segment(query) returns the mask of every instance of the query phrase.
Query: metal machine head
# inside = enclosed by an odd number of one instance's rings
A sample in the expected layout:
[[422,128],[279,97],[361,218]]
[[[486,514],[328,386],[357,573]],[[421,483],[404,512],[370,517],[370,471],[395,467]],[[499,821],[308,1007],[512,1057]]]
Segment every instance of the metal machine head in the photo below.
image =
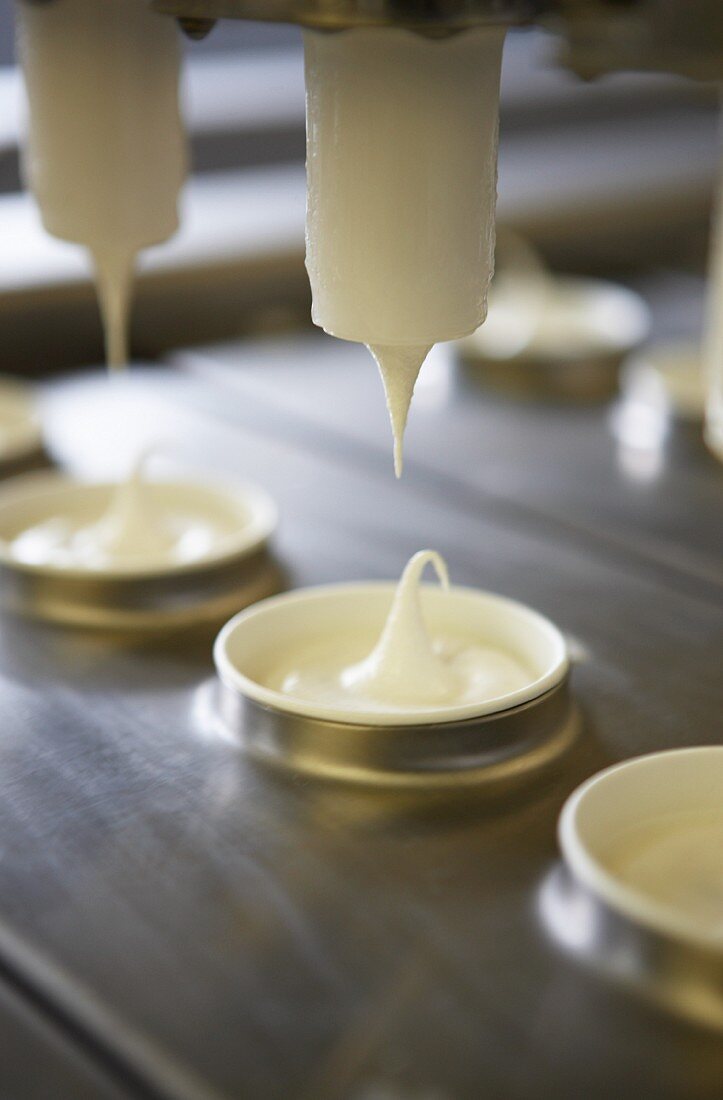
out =
[[177,16],[190,37],[202,37],[219,18],[232,18],[293,23],[318,29],[335,30],[363,26],[398,26],[428,34],[445,34],[485,23],[516,25],[536,23],[558,33],[563,41],[563,61],[584,78],[618,70],[646,70],[678,73],[704,80],[723,80],[723,3],[719,0],[150,0],[157,10]]

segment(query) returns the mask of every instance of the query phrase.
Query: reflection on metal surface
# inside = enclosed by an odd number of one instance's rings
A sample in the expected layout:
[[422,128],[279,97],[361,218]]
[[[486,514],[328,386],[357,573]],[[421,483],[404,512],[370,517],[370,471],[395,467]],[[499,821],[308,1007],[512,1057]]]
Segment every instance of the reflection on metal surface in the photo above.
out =
[[626,399],[667,412],[669,416],[700,423],[703,419],[705,400],[704,371],[700,346],[694,341],[684,342],[656,343],[630,358],[624,369],[621,381],[621,389]]
[[621,446],[618,450],[618,461],[621,470],[630,481],[645,483],[653,482],[659,477],[663,469],[664,461],[664,453],[662,448],[646,450]]
[[252,755],[301,773],[375,786],[427,788],[515,782],[543,769],[568,749],[580,730],[580,716],[569,692],[569,676],[553,689],[524,705],[479,718],[459,722],[410,726],[377,726],[326,721],[274,710],[240,694],[219,682],[217,704],[224,721]]
[[538,897],[538,909],[541,920],[556,942],[605,976],[621,982],[647,999],[705,1026],[723,1029],[723,953],[704,949],[664,936],[635,923],[611,908],[575,881],[565,867],[557,866],[543,882]]
[[582,640],[566,631],[564,637],[569,659],[572,665],[582,664],[590,660],[591,656],[589,649]]
[[[696,545],[714,562],[713,516],[690,505],[715,490],[716,464],[676,450],[667,492],[608,496],[610,452],[601,417],[567,411],[553,429],[546,411],[458,402],[447,494],[411,480],[404,509],[382,463],[360,464],[360,448],[334,446],[322,423],[296,432],[287,409],[309,397],[309,374],[255,363],[254,384],[237,400],[208,384],[213,419],[177,373],[168,372],[162,387],[130,378],[120,420],[168,427],[231,474],[257,473],[277,497],[287,520],[283,549],[293,558],[297,586],[356,576],[362,567],[381,577],[431,528],[447,531],[467,584],[484,577],[503,590],[519,590],[585,641],[594,658],[575,672],[575,689],[590,714],[590,735],[512,795],[499,787],[444,793],[345,786],[255,764],[239,750],[197,729],[194,690],[212,675],[209,640],[191,647],[185,630],[174,642],[129,651],[78,633],[15,621],[0,632],[0,722],[2,730],[0,833],[11,858],[1,860],[0,923],[58,966],[75,999],[61,1001],[111,1050],[118,1049],[118,1019],[138,1042],[119,1047],[162,1095],[180,1095],[146,1054],[149,1049],[207,1093],[236,1096],[273,1094],[296,1099],[320,1060],[383,1018],[355,1071],[328,1100],[349,1100],[362,1085],[438,1083],[452,1100],[485,1100],[514,1092],[555,1099],[713,1100],[719,1096],[723,1057],[720,1033],[687,1026],[596,977],[579,955],[562,953],[541,930],[534,907],[537,885],[550,866],[556,816],[565,793],[612,758],[682,743],[695,732],[712,742],[720,725],[719,584],[703,580],[685,546]],[[93,464],[93,422],[83,414],[104,387],[90,378],[64,385],[54,416],[68,417],[68,455]],[[485,432],[502,452],[505,439],[524,438],[489,476],[508,478],[516,511],[462,490]],[[667,533],[661,548],[676,549],[679,572],[658,570],[654,554],[632,553],[636,539]],[[379,1007],[383,990],[399,988],[400,971],[413,951],[420,978],[385,1017]],[[373,419],[343,368],[336,377],[339,400],[357,408],[360,434]],[[200,1002],[227,1025],[210,1032],[197,1024]],[[447,426],[430,422],[423,444]],[[276,434],[267,431],[269,406],[277,417]],[[322,1100],[322,1088],[313,1087],[303,1100]],[[579,538],[570,517],[592,534]]]
[[625,393],[620,401],[612,410],[610,416],[610,427],[617,444],[617,459],[621,470],[630,480],[645,483],[655,480],[663,470],[665,447],[670,430],[670,417],[667,401],[654,379],[644,380],[641,388]]
[[192,725],[201,740],[208,743],[221,742],[239,746],[241,742],[237,731],[228,723],[224,721],[219,711],[217,696],[217,678],[213,676],[198,686],[194,692],[190,710]]

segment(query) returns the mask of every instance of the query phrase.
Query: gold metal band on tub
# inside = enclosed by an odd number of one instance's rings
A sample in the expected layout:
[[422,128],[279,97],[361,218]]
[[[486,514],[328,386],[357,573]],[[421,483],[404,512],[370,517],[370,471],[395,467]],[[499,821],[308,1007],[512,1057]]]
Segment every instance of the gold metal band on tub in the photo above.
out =
[[579,714],[569,691],[569,674],[551,690],[522,705],[478,718],[457,722],[396,726],[383,726],[334,722],[302,716],[264,706],[221,681],[218,690],[218,704],[222,721],[250,754],[295,771],[364,784],[412,787],[461,787],[520,779],[552,762],[568,748],[579,730]]
[[66,576],[58,572],[46,573],[18,568],[0,561],[0,595],[4,610],[31,618],[89,628],[138,631],[165,630],[205,623],[217,624],[248,605],[274,593],[281,587],[282,571],[265,548],[251,555],[157,576]]
[[723,1030],[723,944],[720,950],[668,935],[650,926],[637,922],[612,906],[576,879],[571,870],[561,863],[544,881],[539,896],[539,912],[546,929],[560,946],[601,975],[622,984],[645,999],[669,1011],[709,1027]]

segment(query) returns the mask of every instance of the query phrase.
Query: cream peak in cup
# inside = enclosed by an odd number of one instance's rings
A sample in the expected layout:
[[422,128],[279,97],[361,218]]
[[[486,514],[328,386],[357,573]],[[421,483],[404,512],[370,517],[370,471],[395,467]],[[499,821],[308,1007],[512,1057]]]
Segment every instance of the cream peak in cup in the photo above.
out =
[[239,554],[251,554],[263,544],[275,522],[274,508],[262,492],[244,487],[215,487],[191,481],[150,481],[145,475],[150,448],[139,457],[127,477],[115,485],[96,485],[70,481],[55,474],[32,477],[17,482],[0,495],[0,546],[10,561],[21,567],[69,573],[124,574],[162,574]]
[[[307,589],[268,600],[234,618],[219,635],[214,654],[221,679],[230,690],[275,710],[335,722],[381,726],[421,725],[458,722],[507,710],[544,695],[565,680],[568,664],[564,640],[554,626],[527,607],[490,593],[448,586],[446,564],[438,554],[427,549],[413,556],[396,585],[366,582]],[[443,585],[421,585],[421,576],[428,563],[433,565]]]
[[127,359],[127,329],[131,286],[136,257],[140,250],[168,239],[178,227],[177,200],[187,170],[187,152],[179,106],[180,45],[174,21],[154,13],[146,0],[64,0],[52,3],[18,3],[18,50],[25,78],[29,108],[29,132],[24,167],[30,189],[37,199],[45,228],[54,236],[85,246],[93,260],[105,333],[108,365],[124,366]]
[[4,609],[33,618],[84,627],[128,631],[158,631],[223,622],[230,613],[278,590],[282,576],[266,546],[278,519],[274,504],[260,488],[242,484],[191,479],[147,479],[144,454],[121,483],[85,483],[51,471],[13,478],[0,485],[0,596]]
[[421,606],[419,587],[421,576],[427,564],[432,564],[444,590],[449,588],[447,564],[435,551],[420,551],[409,561],[398,584],[390,610],[378,641],[372,651],[360,662],[342,670],[338,679],[339,686],[352,696],[402,704],[447,701],[458,693],[460,685],[450,664],[436,649],[428,633]]
[[24,531],[13,542],[13,552],[18,560],[38,564],[43,563],[100,569],[140,566],[161,568],[201,559],[212,550],[220,534],[214,525],[194,511],[192,504],[185,508],[177,501],[172,504],[164,500],[162,492],[145,479],[144,470],[149,454],[147,450],[138,459],[127,477],[113,488],[108,502],[99,518],[79,523],[71,516],[56,515]]
[[355,28],[335,33],[304,31],[307,101],[307,264],[313,296],[313,321],[333,336],[367,344],[378,364],[384,383],[395,442],[395,469],[401,474],[403,434],[416,377],[432,344],[470,334],[485,320],[487,291],[493,267],[497,158],[499,81],[504,31],[500,28],[477,28],[436,40],[401,28]]
[[452,633],[430,633],[423,611],[420,587],[422,573],[428,564],[433,565],[444,591],[449,589],[447,565],[435,551],[425,550],[414,555],[407,565],[398,584],[387,616],[376,643],[359,661],[354,658],[358,645],[341,643],[324,654],[316,653],[308,664],[302,657],[299,665],[286,673],[280,684],[282,692],[291,696],[332,704],[361,715],[369,711],[393,713],[406,710],[456,706],[477,702],[481,704],[519,689],[530,681],[530,669],[514,656]]
[[76,534],[74,542],[81,555],[116,562],[141,558],[173,561],[188,529],[187,521],[181,530],[174,531],[169,513],[163,508],[158,509],[143,475],[148,455],[146,451],[135,463],[127,478],[118,484],[105,511],[99,520],[83,528]]

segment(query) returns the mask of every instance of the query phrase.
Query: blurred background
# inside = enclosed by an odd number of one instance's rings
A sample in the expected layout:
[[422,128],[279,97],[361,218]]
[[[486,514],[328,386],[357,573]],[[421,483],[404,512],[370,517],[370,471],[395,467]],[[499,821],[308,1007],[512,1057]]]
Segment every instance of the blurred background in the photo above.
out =
[[[504,60],[501,116],[499,218],[502,229],[522,234],[556,270],[613,277],[640,290],[652,306],[656,337],[684,337],[699,333],[712,187],[717,153],[717,94],[712,87],[664,75],[615,75],[585,84],[555,64],[556,41],[539,30],[520,30],[509,33]],[[228,22],[218,25],[205,41],[186,44],[185,105],[192,138],[194,174],[185,192],[183,229],[172,242],[143,256],[132,322],[132,348],[135,358],[152,359],[176,348],[308,325],[309,290],[303,265],[304,177],[304,100],[301,38],[297,27]],[[0,241],[0,370],[43,376],[61,369],[101,361],[100,320],[82,251],[44,235],[31,199],[22,192],[18,152],[23,130],[23,96],[13,58],[13,5],[0,8]]]

